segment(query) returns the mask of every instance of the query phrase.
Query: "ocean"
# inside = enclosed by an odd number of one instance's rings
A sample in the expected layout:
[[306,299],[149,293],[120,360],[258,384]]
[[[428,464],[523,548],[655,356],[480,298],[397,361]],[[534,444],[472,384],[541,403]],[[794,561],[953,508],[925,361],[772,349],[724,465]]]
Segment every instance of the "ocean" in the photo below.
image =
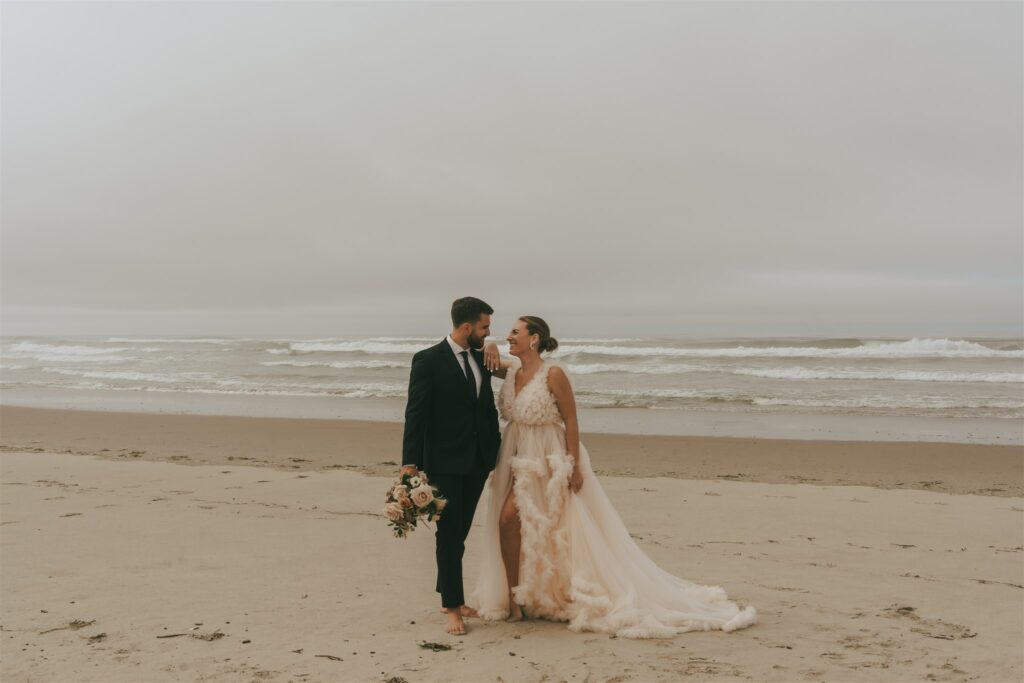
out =
[[[666,338],[569,338],[551,357],[569,372],[582,411],[598,428],[643,433],[702,433],[699,424],[734,425],[707,433],[777,436],[771,424],[891,424],[942,425],[942,431],[970,434],[995,442],[1019,441],[1024,427],[1024,339],[963,338],[953,339],[763,338],[672,339]],[[437,337],[322,338],[174,338],[108,337],[100,339],[13,337],[0,338],[0,401],[10,404],[123,409],[127,406],[179,412],[226,412],[248,414],[400,420],[412,354],[442,339]]]

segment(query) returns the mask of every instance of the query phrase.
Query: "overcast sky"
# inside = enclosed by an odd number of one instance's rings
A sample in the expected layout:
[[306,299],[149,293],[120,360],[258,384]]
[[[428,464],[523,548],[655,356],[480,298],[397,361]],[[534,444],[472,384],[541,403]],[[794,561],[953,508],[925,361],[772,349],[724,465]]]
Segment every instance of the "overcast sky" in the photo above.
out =
[[717,335],[926,336],[1021,335],[1024,324],[1024,199],[1022,195],[1022,2],[564,3],[2,3],[2,334],[354,335],[443,333],[451,300],[470,293],[492,303],[500,335],[524,312],[548,318],[556,335]]

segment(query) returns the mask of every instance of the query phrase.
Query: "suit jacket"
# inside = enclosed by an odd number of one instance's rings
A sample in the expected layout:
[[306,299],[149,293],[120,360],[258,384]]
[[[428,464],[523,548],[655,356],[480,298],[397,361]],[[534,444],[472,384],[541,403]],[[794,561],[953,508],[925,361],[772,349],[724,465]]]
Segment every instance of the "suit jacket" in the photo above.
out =
[[491,375],[484,366],[482,352],[469,350],[483,374],[478,397],[469,388],[461,360],[454,355],[446,338],[438,344],[416,353],[412,359],[403,442],[403,465],[413,464],[429,474],[449,474],[460,475],[469,473],[479,452],[488,471],[494,470],[501,439],[494,397],[490,383]]

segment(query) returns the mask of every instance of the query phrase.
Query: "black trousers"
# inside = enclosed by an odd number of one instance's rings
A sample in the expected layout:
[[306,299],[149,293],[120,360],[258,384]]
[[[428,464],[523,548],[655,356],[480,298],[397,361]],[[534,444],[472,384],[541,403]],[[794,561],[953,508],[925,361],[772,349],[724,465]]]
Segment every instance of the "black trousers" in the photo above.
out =
[[436,526],[436,549],[437,577],[436,590],[441,594],[442,606],[446,608],[459,607],[465,603],[462,564],[466,540],[472,524],[474,514],[489,472],[483,463],[482,457],[477,457],[472,470],[466,475],[427,474],[431,483],[435,485],[448,502]]

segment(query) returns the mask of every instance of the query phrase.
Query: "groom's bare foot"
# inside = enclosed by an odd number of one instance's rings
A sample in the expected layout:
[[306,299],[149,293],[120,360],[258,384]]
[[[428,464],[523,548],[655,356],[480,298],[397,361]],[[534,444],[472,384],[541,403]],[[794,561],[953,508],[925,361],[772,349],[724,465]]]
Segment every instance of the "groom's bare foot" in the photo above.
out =
[[467,629],[462,617],[460,608],[445,609],[447,616],[447,624],[445,629],[449,634],[456,635],[466,635]]
[[[465,618],[478,618],[479,616],[478,612],[474,609],[463,604],[459,609],[461,610],[461,616]],[[440,610],[441,613],[446,613],[449,611],[445,608],[443,606]]]

